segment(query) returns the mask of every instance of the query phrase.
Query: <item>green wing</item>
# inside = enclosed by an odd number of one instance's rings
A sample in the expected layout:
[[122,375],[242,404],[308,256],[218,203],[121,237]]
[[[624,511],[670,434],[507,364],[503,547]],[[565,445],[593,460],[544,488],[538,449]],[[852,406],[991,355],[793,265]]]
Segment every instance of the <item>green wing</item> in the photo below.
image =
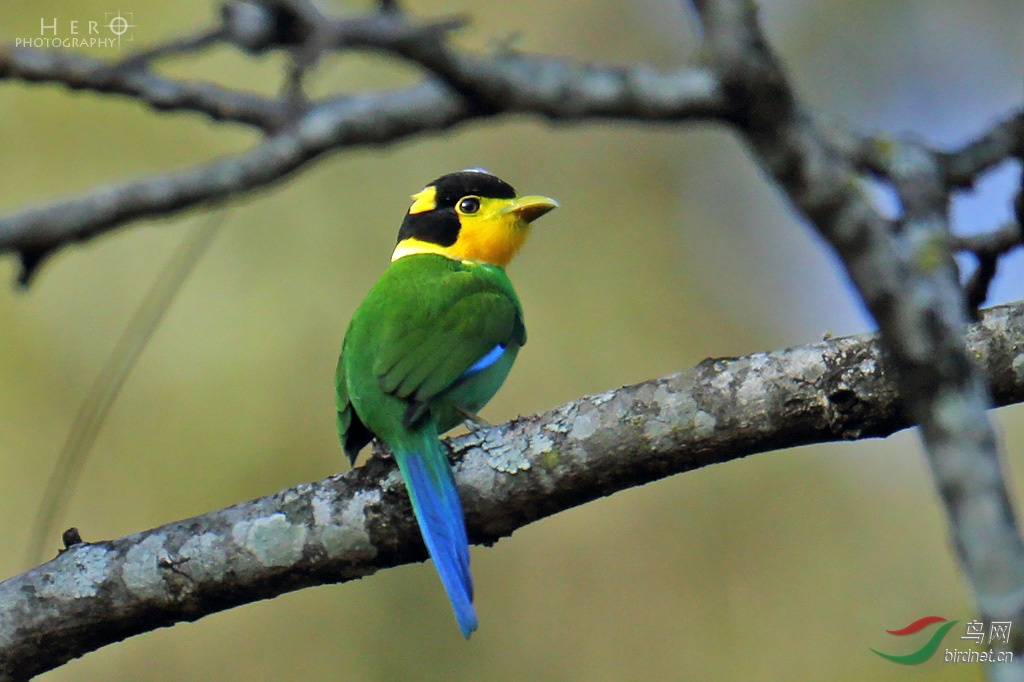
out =
[[382,389],[400,398],[421,402],[428,401],[454,384],[465,371],[499,344],[507,346],[512,342],[518,342],[517,327],[522,329],[522,323],[513,303],[498,293],[478,293],[453,303],[430,327],[411,330],[397,341],[382,348],[375,369],[380,379]]
[[525,330],[518,301],[502,271],[482,266],[462,266],[468,269],[456,270],[417,289],[415,305],[402,305],[398,314],[388,315],[390,325],[380,334],[374,362],[374,373],[379,379],[382,391],[414,403],[426,403],[455,384],[466,370],[500,344],[506,347],[525,344]]

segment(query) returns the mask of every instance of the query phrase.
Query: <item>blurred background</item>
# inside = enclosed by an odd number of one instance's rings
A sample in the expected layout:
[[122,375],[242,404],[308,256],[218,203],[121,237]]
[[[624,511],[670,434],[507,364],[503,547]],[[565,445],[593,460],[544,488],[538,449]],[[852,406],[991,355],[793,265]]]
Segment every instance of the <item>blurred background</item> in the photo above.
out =
[[[503,118],[387,146],[336,153],[280,185],[233,203],[226,223],[142,356],[105,425],[58,529],[77,525],[86,541],[115,537],[266,494],[347,468],[335,435],[332,380],[338,350],[350,314],[387,263],[409,195],[446,171],[482,165],[524,192],[553,195],[563,207],[541,221],[509,272],[523,301],[530,338],[505,386],[482,415],[493,422],[546,409],[571,399],[690,367],[706,357],[741,355],[872,329],[832,256],[762,177],[735,136],[718,126],[554,125],[527,118]],[[921,666],[898,666],[868,651],[908,653],[924,642],[884,634],[927,614],[968,621],[977,613],[952,555],[945,523],[915,432],[886,439],[775,452],[711,467],[615,495],[523,528],[494,547],[471,550],[481,628],[468,643],[461,639],[431,564],[390,569],[355,583],[307,590],[131,639],[86,656],[40,678],[46,680],[602,680],[981,679],[984,666],[941,663],[942,652]],[[959,3],[940,0],[762,0],[765,28],[809,106],[867,129],[913,133],[941,147],[961,144],[1021,103],[1024,5],[1014,0]],[[27,535],[51,468],[86,392],[160,267],[202,213],[150,221],[58,253],[25,292],[14,288],[15,259],[0,258],[0,580],[26,569]],[[132,101],[4,81],[0,93],[0,212],[111,182],[165,172],[245,149],[257,140],[252,131],[187,114],[158,114]],[[692,18],[671,0],[540,2],[408,0],[408,9],[424,17],[465,10],[475,19],[457,41],[479,50],[514,37],[517,48],[607,63],[643,61],[668,69],[692,57],[697,47]],[[86,22],[117,11],[131,15],[133,46],[144,46],[212,23],[218,9],[209,0],[96,2],[6,0],[0,41],[37,37],[41,19]],[[164,62],[164,72],[272,93],[279,88],[282,57],[249,58],[221,48],[202,57]],[[367,54],[327,58],[309,81],[314,94],[398,86],[419,77],[415,69]],[[996,170],[954,205],[957,232],[989,229],[1007,217],[1019,169],[1009,165]],[[994,412],[1018,490],[1022,471],[1021,407]],[[1020,255],[1003,263],[992,302],[1024,298]],[[370,4],[330,1],[324,6],[338,13],[366,11]],[[956,625],[943,645],[967,648]],[[112,59],[118,51],[98,47],[86,53]]]

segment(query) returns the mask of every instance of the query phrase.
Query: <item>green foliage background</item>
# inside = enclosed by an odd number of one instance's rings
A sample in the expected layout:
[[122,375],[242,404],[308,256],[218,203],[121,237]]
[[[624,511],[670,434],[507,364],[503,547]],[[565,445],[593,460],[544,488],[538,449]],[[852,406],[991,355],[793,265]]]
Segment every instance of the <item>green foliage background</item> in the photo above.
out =
[[[523,301],[531,337],[505,387],[483,414],[494,422],[693,365],[705,357],[746,354],[870,328],[832,258],[764,181],[735,136],[718,126],[553,125],[522,117],[465,125],[449,134],[335,154],[288,181],[234,204],[225,227],[174,305],[111,413],[60,527],[77,525],[87,541],[114,537],[330,475],[346,467],[334,433],[332,375],[346,320],[388,260],[408,196],[442,172],[482,165],[526,192],[556,196],[564,207],[541,221],[510,272]],[[354,583],[303,591],[133,639],[83,657],[41,680],[604,680],[981,679],[982,667],[931,661],[911,669],[883,661],[867,648],[905,654],[921,644],[884,634],[928,613],[970,621],[975,607],[952,557],[944,520],[914,433],[890,439],[776,452],[709,468],[612,496],[522,529],[496,546],[471,550],[481,628],[468,644],[461,639],[431,564],[399,567]],[[938,144],[961,143],[1020,101],[1022,5],[1012,0],[821,2],[761,2],[767,30],[809,104],[829,114],[889,132],[913,131]],[[141,224],[60,253],[26,292],[0,285],[0,579],[24,570],[28,530],[54,459],[89,385],[160,266],[199,214]],[[0,211],[113,181],[164,172],[244,149],[257,140],[250,131],[184,114],[157,114],[135,103],[50,87],[2,83],[0,95]],[[695,55],[694,25],[675,2],[408,1],[420,16],[466,10],[475,21],[457,40],[479,50],[510,39],[521,49],[605,62],[647,61],[667,68]],[[132,13],[134,45],[145,45],[211,23],[217,9],[207,2],[6,0],[0,40],[37,37],[40,19],[84,22],[117,11]],[[282,57],[252,60],[222,48],[202,58],[167,62],[165,72],[276,92]],[[418,76],[406,65],[364,54],[327,59],[310,81],[314,93],[397,86]],[[1010,467],[1020,479],[1022,434],[1015,407],[998,413]],[[998,196],[961,214],[987,228],[1009,199]],[[13,282],[15,262],[0,259],[0,282]],[[368,5],[333,3],[335,12],[363,12]],[[955,627],[944,646],[965,648]]]

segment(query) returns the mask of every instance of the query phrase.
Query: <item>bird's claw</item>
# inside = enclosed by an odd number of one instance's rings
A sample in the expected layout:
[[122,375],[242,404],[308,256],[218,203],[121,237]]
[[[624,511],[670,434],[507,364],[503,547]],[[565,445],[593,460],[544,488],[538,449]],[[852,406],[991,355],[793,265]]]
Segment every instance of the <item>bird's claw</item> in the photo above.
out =
[[494,427],[491,423],[481,417],[477,414],[460,408],[456,408],[460,414],[464,417],[467,428],[472,432],[481,429],[488,429]]

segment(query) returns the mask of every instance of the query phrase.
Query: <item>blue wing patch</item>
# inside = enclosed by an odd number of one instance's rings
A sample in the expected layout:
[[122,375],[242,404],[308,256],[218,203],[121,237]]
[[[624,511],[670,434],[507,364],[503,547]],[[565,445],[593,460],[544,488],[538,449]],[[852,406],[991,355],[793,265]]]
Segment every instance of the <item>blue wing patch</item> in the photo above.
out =
[[506,347],[498,343],[495,347],[466,370],[462,375],[463,378],[481,371],[492,365],[503,355]]

